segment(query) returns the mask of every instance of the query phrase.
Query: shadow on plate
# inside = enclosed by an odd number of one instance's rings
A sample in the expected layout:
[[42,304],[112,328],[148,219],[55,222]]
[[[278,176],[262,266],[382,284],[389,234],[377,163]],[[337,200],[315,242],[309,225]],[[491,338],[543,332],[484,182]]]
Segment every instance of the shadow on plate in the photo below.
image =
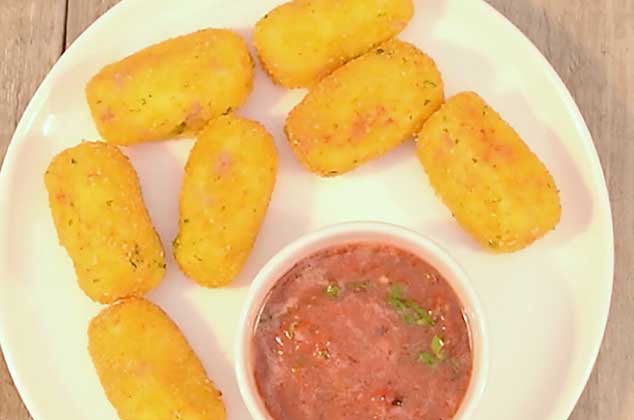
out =
[[[193,287],[200,287],[193,284],[184,287],[169,285],[170,292],[165,294],[165,287],[162,293],[151,292],[150,299],[156,302],[178,326],[199,359],[204,366],[209,378],[225,397],[223,399],[228,412],[239,409],[239,407],[229,407],[234,402],[238,400],[234,397],[240,395],[237,383],[234,379],[234,371],[233,366],[226,356],[226,352],[219,343],[219,339],[213,334],[211,324],[196,308],[187,298],[185,291]],[[172,274],[176,267],[172,266],[168,271]],[[173,275],[168,275],[164,281],[168,281]]]

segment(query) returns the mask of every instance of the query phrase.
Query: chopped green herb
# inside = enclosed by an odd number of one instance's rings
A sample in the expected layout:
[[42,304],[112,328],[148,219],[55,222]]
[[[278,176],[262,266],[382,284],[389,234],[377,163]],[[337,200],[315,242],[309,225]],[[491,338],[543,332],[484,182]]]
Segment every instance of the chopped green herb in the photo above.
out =
[[133,259],[130,259],[129,262],[136,270],[137,266],[137,265]]
[[415,300],[404,298],[404,290],[402,285],[398,284],[393,284],[390,288],[388,296],[388,304],[396,310],[407,325],[421,325],[430,326],[434,324],[434,321],[429,312],[422,308]]
[[113,202],[113,200],[108,200],[107,202],[106,200],[106,205],[109,206],[111,206]]
[[432,339],[430,347],[435,357],[439,360],[443,360],[444,358],[443,347],[444,349],[444,343],[442,339],[438,336],[436,334]]
[[71,164],[75,164],[78,162],[73,158],[71,158]]
[[141,105],[144,106],[148,103],[147,102],[145,98],[142,98],[141,101]]
[[329,284],[324,290],[327,296],[334,297],[336,297],[340,295],[341,289],[338,285],[334,284]]
[[402,296],[403,296],[403,287],[399,284],[395,284],[390,287],[390,289],[388,297],[388,301],[389,305],[393,307],[397,312],[406,311],[407,307]]
[[69,227],[73,225],[73,219],[69,219],[68,221],[68,225]]
[[190,222],[189,219],[187,219],[187,218],[182,221],[186,224],[188,224]]
[[425,86],[437,87],[437,84],[429,80],[425,80],[423,83],[424,87]]
[[202,258],[197,255],[194,255],[194,258],[200,262],[204,261],[203,260]]
[[428,105],[431,101],[430,99],[426,99],[424,102],[424,106]]
[[229,115],[227,114],[231,113],[232,109],[232,107],[228,107],[222,115]]
[[434,322],[430,315],[426,313],[424,318],[420,318],[416,321],[416,325],[430,326],[434,325]]
[[377,54],[382,54],[386,51],[382,48],[378,48],[376,51]]
[[404,297],[403,296],[404,290],[402,285],[400,284],[393,284],[390,288],[389,296],[391,298],[389,299],[400,300]]
[[412,313],[406,313],[402,315],[402,317],[403,321],[408,325],[414,325],[418,323],[417,320],[418,322],[416,315]]
[[417,358],[418,361],[426,364],[430,366],[434,366],[435,365],[437,361],[435,357],[431,354],[427,352],[419,352]]
[[430,326],[434,324],[433,318],[431,316],[428,311],[425,310],[421,307],[414,301],[410,299],[409,304],[409,308],[415,312],[418,318],[416,322],[417,325],[426,325]]

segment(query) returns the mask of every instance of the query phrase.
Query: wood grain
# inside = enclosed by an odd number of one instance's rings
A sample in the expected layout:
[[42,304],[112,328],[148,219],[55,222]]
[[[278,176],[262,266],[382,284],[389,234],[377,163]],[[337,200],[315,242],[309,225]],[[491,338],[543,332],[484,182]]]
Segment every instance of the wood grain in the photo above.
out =
[[[0,0],[0,42],[2,46],[0,53],[0,160],[2,160],[16,125],[31,97],[41,81],[63,51],[65,12],[65,0],[52,0],[47,2],[44,11],[42,0]],[[0,415],[3,407],[0,406]]]
[[65,40],[67,48],[90,24],[118,2],[120,0],[68,0],[68,14],[66,30],[67,35]]
[[[37,87],[48,71],[63,52],[66,4],[64,0],[50,0],[45,3],[40,0],[0,0],[0,43],[2,47],[0,53],[0,166],[3,159],[11,137],[24,110]],[[0,419],[13,420],[31,419],[14,387],[5,365],[4,358],[0,353]]]
[[[615,227],[617,260],[612,309],[603,347],[590,381],[572,416],[571,420],[634,420],[634,319],[631,315],[634,303],[634,179],[634,54],[634,0],[487,0],[521,29],[549,59],[575,97],[592,133],[602,162],[611,196]],[[68,0],[67,17],[65,0],[54,0],[46,3],[46,13],[39,13],[39,0],[0,0],[0,38],[4,45],[0,67],[0,159],[3,156],[16,123],[33,91],[57,57],[90,23],[118,0]],[[0,419],[25,420],[30,418],[13,387],[0,354]]]

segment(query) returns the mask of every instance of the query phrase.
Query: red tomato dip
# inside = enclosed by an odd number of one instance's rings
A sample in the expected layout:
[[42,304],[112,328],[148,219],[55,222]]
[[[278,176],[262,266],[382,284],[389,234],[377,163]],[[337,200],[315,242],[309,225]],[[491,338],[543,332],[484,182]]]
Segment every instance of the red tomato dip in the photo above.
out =
[[447,281],[434,268],[417,256],[392,246],[376,243],[358,243],[329,248],[318,252],[302,260],[280,279],[265,301],[254,333],[255,363],[255,378],[259,392],[272,418],[277,420],[398,419],[436,420],[451,419],[456,413],[467,391],[472,371],[472,355],[469,331],[461,302]]

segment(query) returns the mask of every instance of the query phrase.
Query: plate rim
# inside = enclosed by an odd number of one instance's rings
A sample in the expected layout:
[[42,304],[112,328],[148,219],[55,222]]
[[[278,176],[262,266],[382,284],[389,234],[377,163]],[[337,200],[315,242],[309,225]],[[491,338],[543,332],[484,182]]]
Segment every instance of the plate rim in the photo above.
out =
[[[525,43],[529,52],[538,60],[550,82],[552,82],[568,113],[572,118],[575,130],[584,140],[582,146],[586,156],[590,162],[592,175],[601,208],[600,217],[605,217],[608,245],[605,272],[608,281],[607,298],[605,302],[601,302],[603,309],[600,320],[597,324],[601,329],[594,343],[590,357],[585,364],[584,372],[580,376],[581,380],[574,383],[574,389],[560,396],[553,415],[566,419],[571,415],[588,383],[604,341],[614,288],[615,262],[615,245],[612,206],[604,172],[593,136],[572,94],[550,62],[532,40],[509,19],[485,0],[470,2],[469,7],[476,7],[507,28],[520,43]],[[17,162],[17,149],[24,144],[25,134],[33,124],[38,111],[46,99],[46,95],[66,62],[86,42],[87,34],[105,25],[116,16],[125,12],[133,2],[129,0],[121,0],[90,24],[63,53],[50,69],[32,96],[19,121],[8,145],[0,172],[0,197],[6,197],[11,186],[11,175]],[[32,400],[28,387],[13,362],[13,353],[7,346],[6,317],[0,317],[0,346],[7,368],[18,394],[32,418],[36,420],[45,418],[45,414]],[[5,266],[8,244],[8,230],[5,216],[9,207],[8,200],[1,200],[0,205],[0,238],[6,238],[0,241],[0,274],[8,273]]]

